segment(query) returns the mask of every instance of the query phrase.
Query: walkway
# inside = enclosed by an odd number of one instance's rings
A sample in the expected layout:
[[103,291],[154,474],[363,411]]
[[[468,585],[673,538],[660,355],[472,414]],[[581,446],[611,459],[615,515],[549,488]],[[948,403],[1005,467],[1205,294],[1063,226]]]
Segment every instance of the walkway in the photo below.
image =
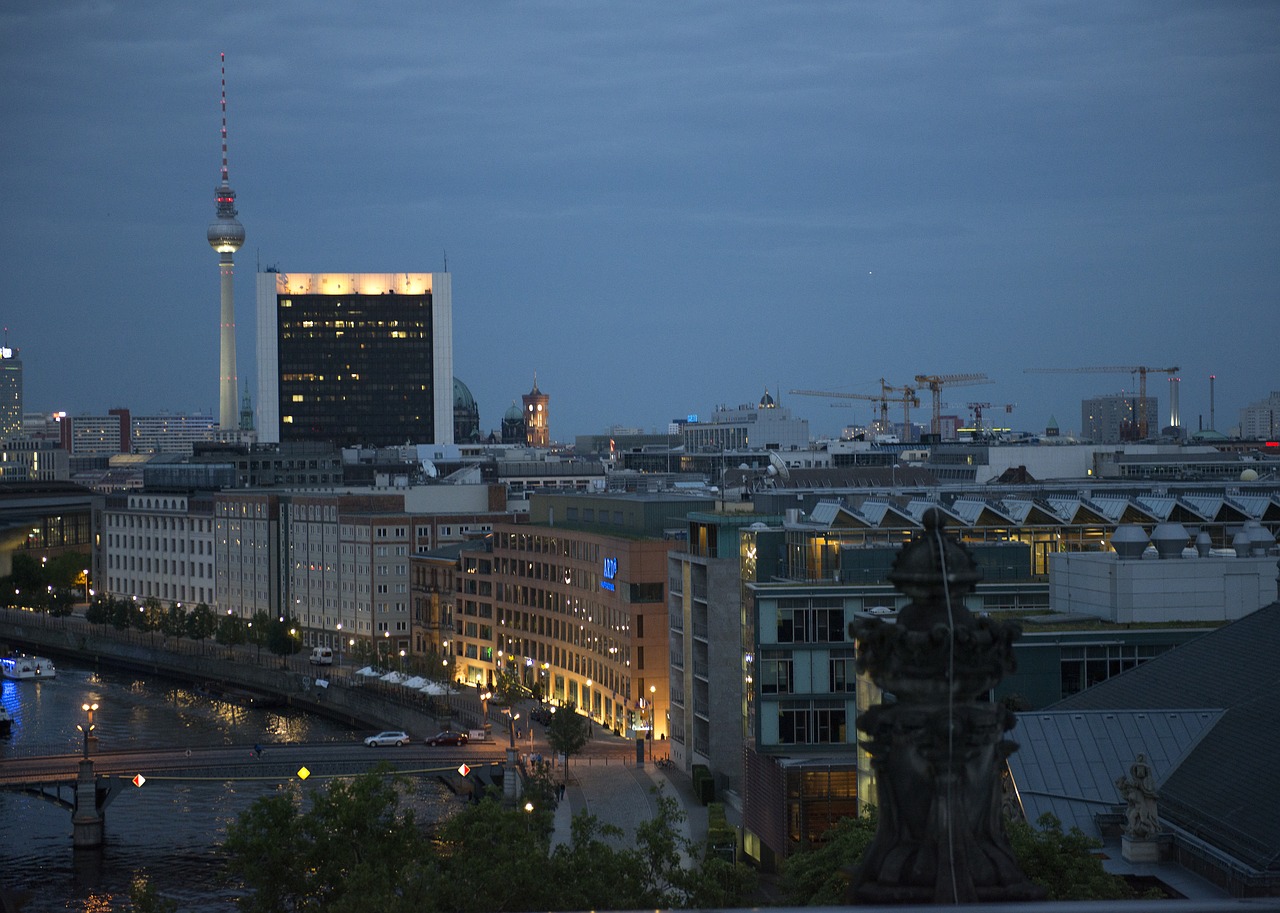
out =
[[[593,815],[602,823],[620,827],[624,836],[606,841],[617,847],[632,847],[637,826],[657,816],[657,790],[677,800],[684,816],[678,832],[700,849],[707,835],[707,810],[695,796],[691,780],[684,774],[673,769],[659,769],[650,760],[640,767],[633,759],[624,762],[613,756],[603,758],[588,756],[570,758],[567,797],[556,808],[552,847],[570,842],[572,817],[583,812]],[[606,735],[596,741],[618,742],[619,747],[634,749],[634,742]]]

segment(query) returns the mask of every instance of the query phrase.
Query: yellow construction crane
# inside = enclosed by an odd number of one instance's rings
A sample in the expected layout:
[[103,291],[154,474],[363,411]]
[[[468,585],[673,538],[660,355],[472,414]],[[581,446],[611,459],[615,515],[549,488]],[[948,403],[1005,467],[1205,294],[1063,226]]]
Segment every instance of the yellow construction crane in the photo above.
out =
[[963,373],[961,374],[933,375],[917,374],[914,379],[917,384],[925,385],[932,392],[932,415],[930,427],[930,433],[938,437],[941,432],[941,391],[943,386],[962,386],[994,383],[983,373]]
[[[880,378],[881,391],[879,395],[795,389],[788,391],[792,395],[800,395],[872,401],[880,404],[881,426],[888,429],[888,407],[891,402],[901,402],[904,410],[904,436],[909,443],[911,436],[910,408],[919,407],[920,403],[914,388],[907,386],[898,386],[887,384],[884,378]],[[890,396],[894,392],[897,396]]]
[[1180,367],[1159,368],[1144,366],[1106,366],[1102,367],[1050,368],[1033,368],[1025,369],[1025,373],[1122,373],[1139,376],[1139,393],[1137,407],[1137,418],[1135,423],[1138,440],[1145,440],[1148,436],[1146,381],[1149,372],[1173,375],[1180,371]]

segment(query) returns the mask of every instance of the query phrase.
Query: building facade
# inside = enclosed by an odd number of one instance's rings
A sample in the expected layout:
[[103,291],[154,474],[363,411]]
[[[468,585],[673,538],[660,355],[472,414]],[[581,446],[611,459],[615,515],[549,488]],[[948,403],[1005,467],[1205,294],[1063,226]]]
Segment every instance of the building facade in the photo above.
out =
[[21,435],[23,430],[23,369],[18,350],[5,346],[0,346],[0,440]]
[[216,610],[220,607],[215,572],[215,540],[228,538],[228,527],[220,523],[215,531],[215,510],[213,493],[196,494],[173,492],[131,492],[108,496],[95,518],[97,529],[93,551],[93,577],[101,594],[118,598],[157,599],[194,605],[204,603]]
[[257,281],[258,348],[258,431],[261,442],[326,441],[342,446],[391,446],[407,443],[454,443],[454,393],[450,275],[445,273],[356,274],[262,272]]
[[1280,439],[1280,391],[1272,391],[1267,398],[1251,403],[1240,411],[1240,436],[1247,440],[1275,441]]
[[704,419],[697,415],[690,415],[673,423],[687,450],[694,453],[740,450],[795,450],[809,448],[809,430],[807,420],[792,418],[789,410],[777,404],[773,396],[766,391],[757,405],[744,404],[732,409],[726,406],[718,406],[708,418]]
[[[1081,407],[1081,434],[1084,439],[1097,443],[1115,443],[1137,440],[1139,427],[1143,424],[1139,419],[1139,399],[1137,395],[1129,393],[1112,394],[1083,400]],[[1154,429],[1160,428],[1158,397],[1148,396],[1145,403],[1145,428]]]

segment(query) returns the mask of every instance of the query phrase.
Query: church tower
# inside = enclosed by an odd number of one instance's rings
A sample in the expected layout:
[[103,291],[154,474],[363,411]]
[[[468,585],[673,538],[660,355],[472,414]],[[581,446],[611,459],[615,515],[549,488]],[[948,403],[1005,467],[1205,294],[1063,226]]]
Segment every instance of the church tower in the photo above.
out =
[[528,446],[539,447],[549,447],[548,416],[548,407],[549,397],[539,390],[535,371],[533,389],[522,397],[524,409],[525,441]]

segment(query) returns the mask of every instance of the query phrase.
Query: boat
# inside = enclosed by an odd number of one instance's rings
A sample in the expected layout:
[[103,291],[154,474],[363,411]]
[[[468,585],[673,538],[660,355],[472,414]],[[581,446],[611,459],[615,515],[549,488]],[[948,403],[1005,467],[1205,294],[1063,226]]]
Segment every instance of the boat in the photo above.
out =
[[56,677],[56,670],[52,661],[42,657],[20,654],[0,658],[0,670],[5,678],[20,680],[48,678]]

